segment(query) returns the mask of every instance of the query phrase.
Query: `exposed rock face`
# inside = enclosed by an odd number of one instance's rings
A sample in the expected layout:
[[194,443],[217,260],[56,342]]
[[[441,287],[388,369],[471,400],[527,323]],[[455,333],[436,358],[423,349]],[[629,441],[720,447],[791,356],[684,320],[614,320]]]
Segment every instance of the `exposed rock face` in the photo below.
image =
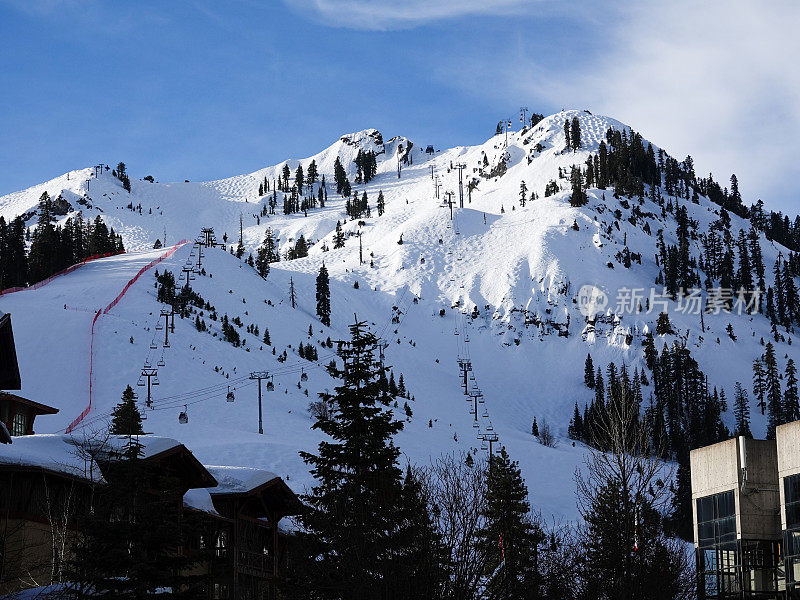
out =
[[65,216],[74,209],[69,202],[60,194],[52,203],[53,210],[53,214],[57,216]]

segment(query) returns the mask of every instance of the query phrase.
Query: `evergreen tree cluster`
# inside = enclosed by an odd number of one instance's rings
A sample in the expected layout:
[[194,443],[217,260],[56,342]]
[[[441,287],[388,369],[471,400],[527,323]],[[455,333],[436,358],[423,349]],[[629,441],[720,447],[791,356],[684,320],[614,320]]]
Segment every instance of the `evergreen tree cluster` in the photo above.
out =
[[[427,600],[482,597],[500,600],[565,598],[563,591],[575,587],[562,536],[545,532],[528,501],[528,490],[519,468],[502,447],[487,463],[467,457],[443,459],[434,471],[399,467],[400,451],[392,441],[404,424],[394,418],[385,389],[395,382],[378,360],[378,341],[362,321],[352,324],[350,340],[338,343],[341,370],[333,362],[329,371],[342,381],[332,393],[320,394],[320,401],[314,405],[315,427],[327,435],[315,453],[301,453],[317,483],[305,498],[307,509],[300,517],[301,531],[294,537],[293,560],[282,592],[287,599],[376,600]],[[410,419],[408,403],[404,407]]]
[[[650,451],[678,462],[678,473],[674,501],[674,514],[671,520],[674,531],[686,539],[691,539],[691,493],[689,479],[689,450],[728,439],[731,435],[720,417],[728,408],[725,390],[709,389],[707,379],[688,349],[676,341],[671,348],[665,344],[659,355],[651,332],[645,337],[644,351],[648,369],[652,372],[653,391],[647,406],[643,406],[642,386],[649,383],[644,372],[635,371],[631,379],[625,364],[618,370],[613,362],[607,366],[605,376],[599,366],[592,377],[588,372],[594,368],[591,357],[587,358],[584,371],[584,382],[594,390],[594,399],[581,411],[576,403],[568,431],[571,438],[596,446],[597,435],[609,411],[623,401],[630,402],[636,415],[640,415],[651,436],[649,443]],[[739,395],[741,418],[737,424],[749,430],[749,407]]]
[[255,262],[255,267],[260,276],[264,278],[268,276],[270,269],[270,264],[276,262],[280,262],[280,255],[278,247],[278,241],[271,228],[267,228],[264,240],[257,250]]
[[131,191],[131,185],[129,177],[126,171],[126,166],[124,162],[119,162],[116,169],[111,173],[118,178],[122,184],[124,189],[130,193]]
[[767,439],[774,439],[776,426],[800,419],[800,408],[798,392],[797,368],[792,358],[788,358],[783,375],[786,389],[782,389],[780,369],[773,344],[768,341],[763,355],[754,361],[753,368],[753,391],[757,405],[763,414],[767,414]]
[[357,192],[354,192],[352,198],[347,199],[345,208],[346,210],[346,214],[352,219],[359,219],[363,217],[369,217],[371,214],[370,208],[368,202],[368,197],[366,191],[364,191],[359,199]]
[[0,288],[31,284],[46,278],[93,255],[125,252],[121,237],[113,229],[109,229],[99,215],[92,221],[84,221],[80,215],[68,218],[63,225],[56,225],[54,202],[45,191],[40,198],[37,225],[30,234],[30,248],[26,255],[26,239],[28,232],[23,221],[19,216],[9,224],[0,216]]
[[360,148],[354,161],[357,169],[357,174],[354,182],[359,184],[363,183],[368,183],[374,178],[377,173],[377,164],[376,155],[373,150],[365,151]]
[[338,156],[337,157],[334,164],[334,177],[337,193],[343,196],[350,196],[351,189],[351,185],[349,181],[345,170]]

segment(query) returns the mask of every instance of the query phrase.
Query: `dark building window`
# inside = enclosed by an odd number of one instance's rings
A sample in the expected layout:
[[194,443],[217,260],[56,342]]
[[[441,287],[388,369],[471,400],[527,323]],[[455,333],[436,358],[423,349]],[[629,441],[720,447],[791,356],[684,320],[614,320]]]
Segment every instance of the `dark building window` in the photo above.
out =
[[800,474],[784,477],[784,492],[786,523],[784,534],[786,576],[789,586],[796,589],[800,580]]
[[13,436],[24,436],[27,432],[27,419],[25,415],[21,413],[15,413],[12,423],[11,434]]
[[701,598],[720,598],[740,593],[737,574],[739,564],[736,534],[735,501],[733,490],[697,499],[698,538],[697,561],[697,569],[701,584],[699,590]]

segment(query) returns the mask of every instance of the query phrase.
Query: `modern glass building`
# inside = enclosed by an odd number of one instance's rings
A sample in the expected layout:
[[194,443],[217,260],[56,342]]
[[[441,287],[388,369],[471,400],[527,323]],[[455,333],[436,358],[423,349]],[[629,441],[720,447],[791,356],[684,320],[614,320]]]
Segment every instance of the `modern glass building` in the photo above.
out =
[[690,455],[695,545],[698,579],[698,595],[699,599],[773,599],[800,600],[800,421],[777,427],[775,440],[753,440],[740,437],[692,451]]
[[753,440],[739,437],[693,451],[690,456],[694,518],[694,535],[698,580],[698,596],[701,600],[741,598],[771,600],[785,598],[785,581],[783,565],[783,545],[780,526],[777,456],[775,441]]

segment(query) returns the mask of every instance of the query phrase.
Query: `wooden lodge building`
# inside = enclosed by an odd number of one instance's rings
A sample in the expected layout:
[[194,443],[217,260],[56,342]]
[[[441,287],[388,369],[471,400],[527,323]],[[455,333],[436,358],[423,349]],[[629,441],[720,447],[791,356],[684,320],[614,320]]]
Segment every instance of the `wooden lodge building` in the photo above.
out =
[[[74,542],[80,535],[80,518],[91,504],[92,493],[113,471],[114,456],[128,441],[127,436],[112,436],[103,440],[56,434],[33,434],[33,422],[37,415],[53,414],[57,409],[0,391],[0,596],[26,589],[65,583],[65,568]],[[287,536],[279,529],[282,518],[299,513],[301,502],[280,476],[255,468],[202,465],[187,447],[175,440],[151,435],[137,437],[142,449],[141,459],[157,474],[177,483],[167,492],[173,495],[181,528],[190,535],[183,546],[176,545],[176,551],[200,558],[188,572],[201,582],[199,599],[269,600],[279,597],[276,585],[287,562],[286,546]],[[9,316],[0,312],[0,390],[20,390],[20,382]]]

